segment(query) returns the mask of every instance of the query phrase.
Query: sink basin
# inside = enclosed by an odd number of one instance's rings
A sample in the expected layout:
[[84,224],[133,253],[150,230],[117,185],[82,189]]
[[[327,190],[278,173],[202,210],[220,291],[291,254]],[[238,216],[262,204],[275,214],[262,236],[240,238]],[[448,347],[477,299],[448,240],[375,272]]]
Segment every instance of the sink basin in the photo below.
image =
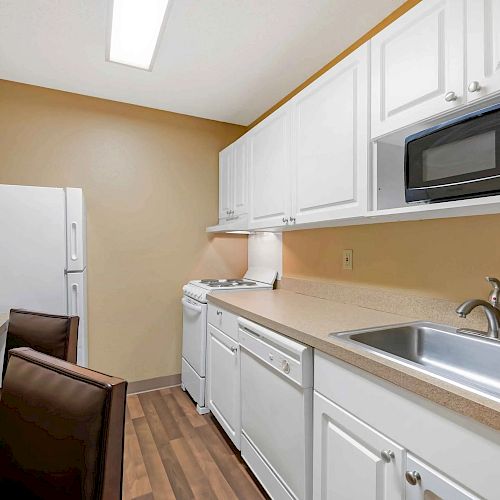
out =
[[383,355],[408,366],[414,367],[495,397],[500,397],[500,341],[469,333],[464,333],[450,327],[426,322],[412,323],[330,335],[354,343],[371,352]]

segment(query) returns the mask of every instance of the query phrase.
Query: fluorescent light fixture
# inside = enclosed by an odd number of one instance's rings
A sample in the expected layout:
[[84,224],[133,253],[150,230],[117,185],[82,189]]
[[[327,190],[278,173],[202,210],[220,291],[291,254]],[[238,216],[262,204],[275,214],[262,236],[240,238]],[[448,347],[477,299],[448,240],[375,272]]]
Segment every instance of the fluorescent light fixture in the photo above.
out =
[[126,65],[150,71],[152,67],[157,50],[160,37],[166,22],[169,0],[111,0],[111,24],[108,35],[108,47],[107,60]]

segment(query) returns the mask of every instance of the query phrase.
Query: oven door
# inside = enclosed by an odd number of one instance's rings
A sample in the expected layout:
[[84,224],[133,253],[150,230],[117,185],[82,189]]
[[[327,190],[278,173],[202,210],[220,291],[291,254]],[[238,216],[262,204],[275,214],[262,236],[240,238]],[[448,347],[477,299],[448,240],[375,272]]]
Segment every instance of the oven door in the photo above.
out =
[[485,196],[500,193],[500,107],[496,106],[466,116],[407,138],[405,145],[405,194],[407,202],[422,201],[438,201]]
[[206,341],[207,305],[184,296],[182,299],[183,313],[183,335],[182,356],[196,372],[201,377],[205,377]]

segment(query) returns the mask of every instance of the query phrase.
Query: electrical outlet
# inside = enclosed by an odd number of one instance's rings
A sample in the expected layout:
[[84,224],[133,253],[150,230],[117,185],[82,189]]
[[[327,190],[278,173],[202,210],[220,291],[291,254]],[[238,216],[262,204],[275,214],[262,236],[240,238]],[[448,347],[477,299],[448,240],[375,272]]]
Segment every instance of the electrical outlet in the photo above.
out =
[[346,249],[344,250],[343,251],[343,259],[342,268],[345,270],[352,270],[353,268],[353,250],[351,249]]

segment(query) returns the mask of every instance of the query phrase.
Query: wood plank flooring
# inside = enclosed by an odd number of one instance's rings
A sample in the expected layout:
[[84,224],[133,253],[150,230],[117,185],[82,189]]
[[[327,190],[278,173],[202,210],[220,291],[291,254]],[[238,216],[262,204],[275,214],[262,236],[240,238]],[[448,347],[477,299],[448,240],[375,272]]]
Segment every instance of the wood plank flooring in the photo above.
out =
[[128,396],[125,429],[125,443],[123,496],[124,500],[203,499],[264,499],[269,498],[257,483],[235,448],[210,414],[202,416],[197,413],[193,401],[178,387],[174,387],[140,394]]

